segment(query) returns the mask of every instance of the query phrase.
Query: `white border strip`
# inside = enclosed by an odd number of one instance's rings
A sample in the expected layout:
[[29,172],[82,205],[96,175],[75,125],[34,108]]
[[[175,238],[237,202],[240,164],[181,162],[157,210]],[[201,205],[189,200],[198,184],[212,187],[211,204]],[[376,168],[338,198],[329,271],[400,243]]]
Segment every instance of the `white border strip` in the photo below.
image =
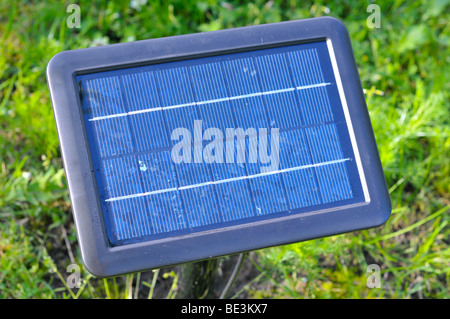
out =
[[232,178],[195,184],[159,190],[154,191],[123,196],[106,199],[105,201],[108,202],[140,197],[173,191],[182,190],[200,187],[210,185],[219,184],[236,181],[255,178],[263,176],[273,175],[276,174],[293,171],[310,168],[317,167],[339,163],[344,162],[350,160],[350,157],[345,159],[335,160],[331,161],[301,166],[279,170],[275,170],[270,172],[266,172],[252,175],[243,176]]
[[336,78],[336,82],[347,125],[350,137],[351,142],[355,155],[355,159],[360,177],[361,182],[364,195],[366,202],[370,202],[370,197],[364,172],[354,132],[350,115],[347,102],[345,96],[341,79],[331,39],[328,38],[326,41],[334,74]]

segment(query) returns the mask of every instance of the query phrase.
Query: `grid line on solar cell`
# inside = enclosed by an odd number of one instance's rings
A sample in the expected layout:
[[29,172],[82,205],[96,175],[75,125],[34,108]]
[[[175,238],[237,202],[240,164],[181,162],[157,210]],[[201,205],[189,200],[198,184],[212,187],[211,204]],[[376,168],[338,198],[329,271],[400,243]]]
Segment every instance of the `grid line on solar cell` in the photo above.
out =
[[189,76],[187,75],[185,67],[180,67],[178,68],[172,68],[160,70],[155,73],[158,80],[160,84],[161,95],[161,100],[162,106],[181,105],[192,103],[194,100],[193,98],[189,80]]
[[[116,164],[119,176],[110,176],[105,169],[106,186],[109,196],[105,201],[111,205],[119,240],[135,237],[197,227],[347,199],[353,196],[345,163],[353,159],[343,157],[326,87],[332,84],[324,79],[316,49],[264,55],[114,76],[86,81],[90,118],[86,119],[92,124],[100,142],[104,138],[112,142],[105,146],[100,143],[99,148],[104,165],[115,163],[112,157],[129,158],[128,168],[120,160]],[[247,161],[239,169],[238,164],[172,163],[166,161],[154,166],[149,165],[160,155],[170,150],[170,132],[182,126],[192,132],[195,119],[203,119],[202,135],[207,126],[222,129],[230,127],[280,128],[281,136],[285,138],[280,155],[282,162],[279,169],[256,174],[254,168],[261,168],[261,164],[255,165],[250,173]],[[129,231],[130,224],[144,217],[132,211],[139,205],[147,214],[148,229],[140,229],[132,235]],[[113,87],[109,94],[102,94],[101,88]],[[145,174],[154,169],[161,175]],[[117,206],[125,211],[118,217]],[[328,182],[326,175],[335,179]]]
[[245,218],[254,217],[254,202],[250,187],[247,181],[243,180],[239,180],[234,183],[230,184],[215,184],[218,191],[218,203],[221,209],[224,222],[225,221],[230,221]]
[[220,63],[208,63],[206,64],[201,64],[192,66],[189,68],[189,72],[195,99],[197,104],[203,101],[214,100],[220,101],[228,96],[223,79]]
[[172,109],[183,108],[196,105],[209,104],[226,101],[230,101],[262,96],[281,93],[286,92],[298,90],[305,90],[317,87],[323,87],[332,84],[328,82],[327,82],[295,87],[290,87],[282,89],[259,92],[252,93],[234,96],[230,96],[216,99],[207,100],[196,102],[195,101],[191,102],[177,104],[165,106],[150,108],[139,110],[101,116],[96,116],[88,120],[90,121],[97,121],[115,117],[121,117],[136,114],[166,110]]
[[221,132],[226,132],[226,128],[230,128],[235,127],[235,121],[233,115],[233,110],[230,106],[230,102],[226,101],[216,103],[213,107],[212,105],[206,104],[199,105],[198,108],[202,122],[205,128],[215,127],[221,130]]
[[130,198],[146,196],[154,194],[190,189],[204,186],[221,184],[226,183],[233,182],[241,180],[250,179],[279,174],[286,172],[288,172],[312,168],[325,166],[348,161],[352,159],[346,158],[338,160],[335,160],[327,162],[313,164],[276,170],[270,172],[266,172],[262,173],[236,177],[214,181],[209,181],[201,183],[158,190],[127,195],[109,198],[104,201],[109,202],[116,201]]
[[162,123],[163,121],[161,113],[155,113],[146,113],[138,116],[136,115],[128,117],[130,122],[130,126],[133,127],[134,140],[135,140],[136,151],[139,152],[155,149],[161,149],[169,146],[169,142],[166,135],[165,128],[161,125],[148,125],[148,123]]

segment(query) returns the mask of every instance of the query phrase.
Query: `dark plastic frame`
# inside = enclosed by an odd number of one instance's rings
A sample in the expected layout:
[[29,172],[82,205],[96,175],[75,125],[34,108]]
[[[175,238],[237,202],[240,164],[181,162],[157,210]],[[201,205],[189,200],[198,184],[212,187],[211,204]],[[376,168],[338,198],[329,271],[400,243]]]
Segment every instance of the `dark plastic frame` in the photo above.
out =
[[[390,199],[384,176],[347,29],[339,20],[329,17],[317,18],[277,23],[140,41],[61,52],[53,57],[47,66],[47,77],[74,216],[83,261],[89,272],[100,277],[107,277],[247,251],[338,234],[382,225],[389,217],[391,210]],[[340,89],[344,94],[357,151],[365,184],[366,202],[277,218],[174,237],[133,244],[111,247],[107,238],[84,126],[79,94],[75,79],[76,75],[149,64],[275,47],[324,40],[332,44],[335,58],[335,66],[338,70],[337,81],[342,83]]]

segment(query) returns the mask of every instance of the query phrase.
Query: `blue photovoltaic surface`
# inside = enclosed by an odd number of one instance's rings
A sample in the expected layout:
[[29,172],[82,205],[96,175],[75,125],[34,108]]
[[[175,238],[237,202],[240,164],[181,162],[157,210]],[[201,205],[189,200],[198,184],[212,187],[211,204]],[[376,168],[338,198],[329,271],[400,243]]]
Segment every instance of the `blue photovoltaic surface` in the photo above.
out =
[[[83,113],[90,151],[107,232],[112,244],[117,245],[149,240],[330,208],[364,201],[364,195],[353,149],[326,42],[304,44],[123,69],[76,76],[81,89]],[[176,154],[190,154],[191,161],[175,162],[171,154],[176,148],[184,150]],[[245,140],[239,140],[232,134],[227,137],[227,128],[234,130],[240,128],[246,133]],[[189,140],[172,133],[180,127],[191,134]],[[210,134],[210,128],[218,128],[223,135]],[[227,156],[233,160],[226,163]]]

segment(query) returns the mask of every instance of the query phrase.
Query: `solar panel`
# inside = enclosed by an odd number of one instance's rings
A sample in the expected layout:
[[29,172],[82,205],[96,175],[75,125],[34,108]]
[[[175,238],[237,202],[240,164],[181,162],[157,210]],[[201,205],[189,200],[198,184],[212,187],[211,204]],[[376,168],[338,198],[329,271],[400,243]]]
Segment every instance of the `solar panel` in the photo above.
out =
[[[346,36],[340,25],[336,33],[334,19],[324,18],[217,32],[147,41],[76,51],[80,58],[79,65],[70,69],[65,92],[70,89],[69,98],[60,98],[50,79],[57,77],[49,66],[49,81],[67,174],[79,233],[87,234],[81,241],[84,258],[99,275],[117,274],[300,240],[372,226],[385,220],[389,201],[360,87]],[[121,265],[99,258],[98,252],[112,260],[119,256],[125,262]],[[77,121],[61,120],[63,111],[75,117],[78,109]],[[285,31],[296,26],[297,31],[286,38]],[[70,145],[69,139],[79,139],[83,141]],[[306,37],[302,30],[310,30],[311,39]],[[262,45],[261,39],[276,39]],[[195,43],[198,51],[186,48]],[[96,248],[85,248],[93,242]],[[85,58],[90,54],[90,65]]]
[[[323,205],[364,202],[363,185],[352,146],[342,151],[342,145],[351,145],[349,134],[332,69],[329,51],[326,41],[144,66],[77,76],[76,80],[82,91],[82,109],[103,212],[110,241],[115,245],[194,232],[291,214],[319,208]],[[200,139],[187,142],[185,149],[191,153],[190,159],[176,164],[171,158],[171,152],[180,141],[171,138],[174,131],[183,128],[193,138],[196,122]],[[270,167],[257,158],[252,164],[249,143],[254,143],[257,157],[265,148],[277,164]],[[240,163],[236,160],[225,161],[226,146],[230,144],[234,155],[242,149],[247,151]],[[205,148],[215,143],[218,154],[209,162],[203,155]],[[269,132],[273,129],[279,130],[278,149],[269,149],[270,140],[274,138]],[[209,128],[216,128],[222,133],[210,140],[203,138]],[[227,140],[226,129],[234,131],[240,128],[244,132],[251,129],[247,135],[233,135]],[[193,161],[198,148],[200,163]]]

